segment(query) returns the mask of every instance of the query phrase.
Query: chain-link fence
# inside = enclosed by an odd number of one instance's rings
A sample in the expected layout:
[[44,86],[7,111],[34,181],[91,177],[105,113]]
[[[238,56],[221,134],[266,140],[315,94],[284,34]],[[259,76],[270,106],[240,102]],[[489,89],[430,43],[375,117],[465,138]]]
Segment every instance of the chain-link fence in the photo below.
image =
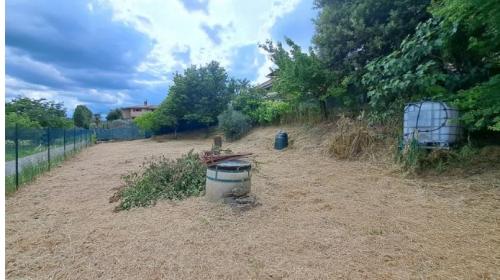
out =
[[20,185],[33,180],[36,176],[50,168],[70,155],[92,144],[94,136],[91,130],[76,128],[69,129],[57,128],[21,128],[17,127],[6,127],[5,156],[5,165],[6,191],[9,192],[17,189]]
[[140,130],[137,126],[133,125],[128,125],[130,126],[126,126],[114,128],[95,128],[96,140],[100,141],[121,140],[131,140],[142,139],[151,137],[151,132]]

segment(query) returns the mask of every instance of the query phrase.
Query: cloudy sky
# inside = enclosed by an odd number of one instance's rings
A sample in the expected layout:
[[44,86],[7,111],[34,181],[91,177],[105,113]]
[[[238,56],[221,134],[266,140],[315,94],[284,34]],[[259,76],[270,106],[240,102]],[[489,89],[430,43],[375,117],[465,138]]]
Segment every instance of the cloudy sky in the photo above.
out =
[[10,99],[20,95],[35,98],[45,98],[64,103],[70,115],[77,104],[86,104],[93,112],[105,114],[112,108],[142,103],[146,98],[150,104],[158,104],[165,98],[174,73],[192,64],[203,64],[216,59],[226,68],[231,76],[238,78],[246,78],[256,83],[264,80],[271,64],[257,44],[269,39],[282,41],[286,35],[305,48],[309,47],[314,28],[312,21],[316,14],[311,0],[119,0],[6,0],[6,98]]

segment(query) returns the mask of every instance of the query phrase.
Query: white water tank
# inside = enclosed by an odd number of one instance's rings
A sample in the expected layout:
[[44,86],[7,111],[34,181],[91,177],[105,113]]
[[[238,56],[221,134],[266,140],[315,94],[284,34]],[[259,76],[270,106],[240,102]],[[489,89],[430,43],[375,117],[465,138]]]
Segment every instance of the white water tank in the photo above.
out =
[[205,195],[208,200],[213,202],[221,200],[227,197],[238,197],[246,195],[250,192],[251,184],[251,165],[249,162],[241,160],[229,160],[217,164],[213,166],[208,167],[206,179],[206,191]]
[[407,143],[416,138],[420,146],[435,147],[448,147],[459,140],[461,132],[459,125],[459,114],[458,110],[453,108],[442,102],[427,101],[423,101],[418,103],[410,103],[405,106],[403,131],[404,133],[404,142]]

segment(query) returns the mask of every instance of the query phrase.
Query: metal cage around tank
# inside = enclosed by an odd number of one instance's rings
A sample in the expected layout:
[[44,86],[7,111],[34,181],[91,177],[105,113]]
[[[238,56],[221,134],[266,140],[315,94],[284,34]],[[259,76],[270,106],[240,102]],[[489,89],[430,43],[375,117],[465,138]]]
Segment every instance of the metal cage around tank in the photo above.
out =
[[410,103],[405,106],[403,128],[403,137],[404,143],[408,143],[413,140],[417,141],[420,146],[431,148],[446,148],[458,142],[461,136],[461,128],[459,124],[459,111],[443,102],[429,101],[423,101],[416,103]]

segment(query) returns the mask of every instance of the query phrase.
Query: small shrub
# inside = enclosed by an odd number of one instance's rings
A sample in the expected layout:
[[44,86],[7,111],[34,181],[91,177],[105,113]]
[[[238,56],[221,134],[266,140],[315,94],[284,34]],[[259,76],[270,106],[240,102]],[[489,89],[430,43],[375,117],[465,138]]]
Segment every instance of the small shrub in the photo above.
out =
[[250,122],[248,117],[242,113],[229,108],[229,109],[225,111],[218,116],[219,126],[227,140],[236,140],[240,138],[249,131],[251,127]]
[[142,165],[142,170],[124,176],[125,186],[119,191],[118,196],[121,200],[117,210],[129,209],[133,207],[144,207],[152,205],[159,199],[183,199],[188,197],[201,195],[204,191],[205,183],[206,167],[201,162],[198,155],[191,150],[188,154],[186,154],[175,160],[171,160],[164,157],[157,158]]
[[259,106],[255,112],[257,116],[257,122],[260,124],[268,124],[275,123],[280,120],[285,113],[289,112],[290,108],[289,104],[283,101],[271,100],[266,100],[262,102],[260,108]]
[[337,130],[331,143],[329,150],[331,154],[340,159],[345,159],[354,158],[373,148],[376,139],[373,131],[371,131],[367,124],[361,120],[355,120],[342,116],[337,122]]

